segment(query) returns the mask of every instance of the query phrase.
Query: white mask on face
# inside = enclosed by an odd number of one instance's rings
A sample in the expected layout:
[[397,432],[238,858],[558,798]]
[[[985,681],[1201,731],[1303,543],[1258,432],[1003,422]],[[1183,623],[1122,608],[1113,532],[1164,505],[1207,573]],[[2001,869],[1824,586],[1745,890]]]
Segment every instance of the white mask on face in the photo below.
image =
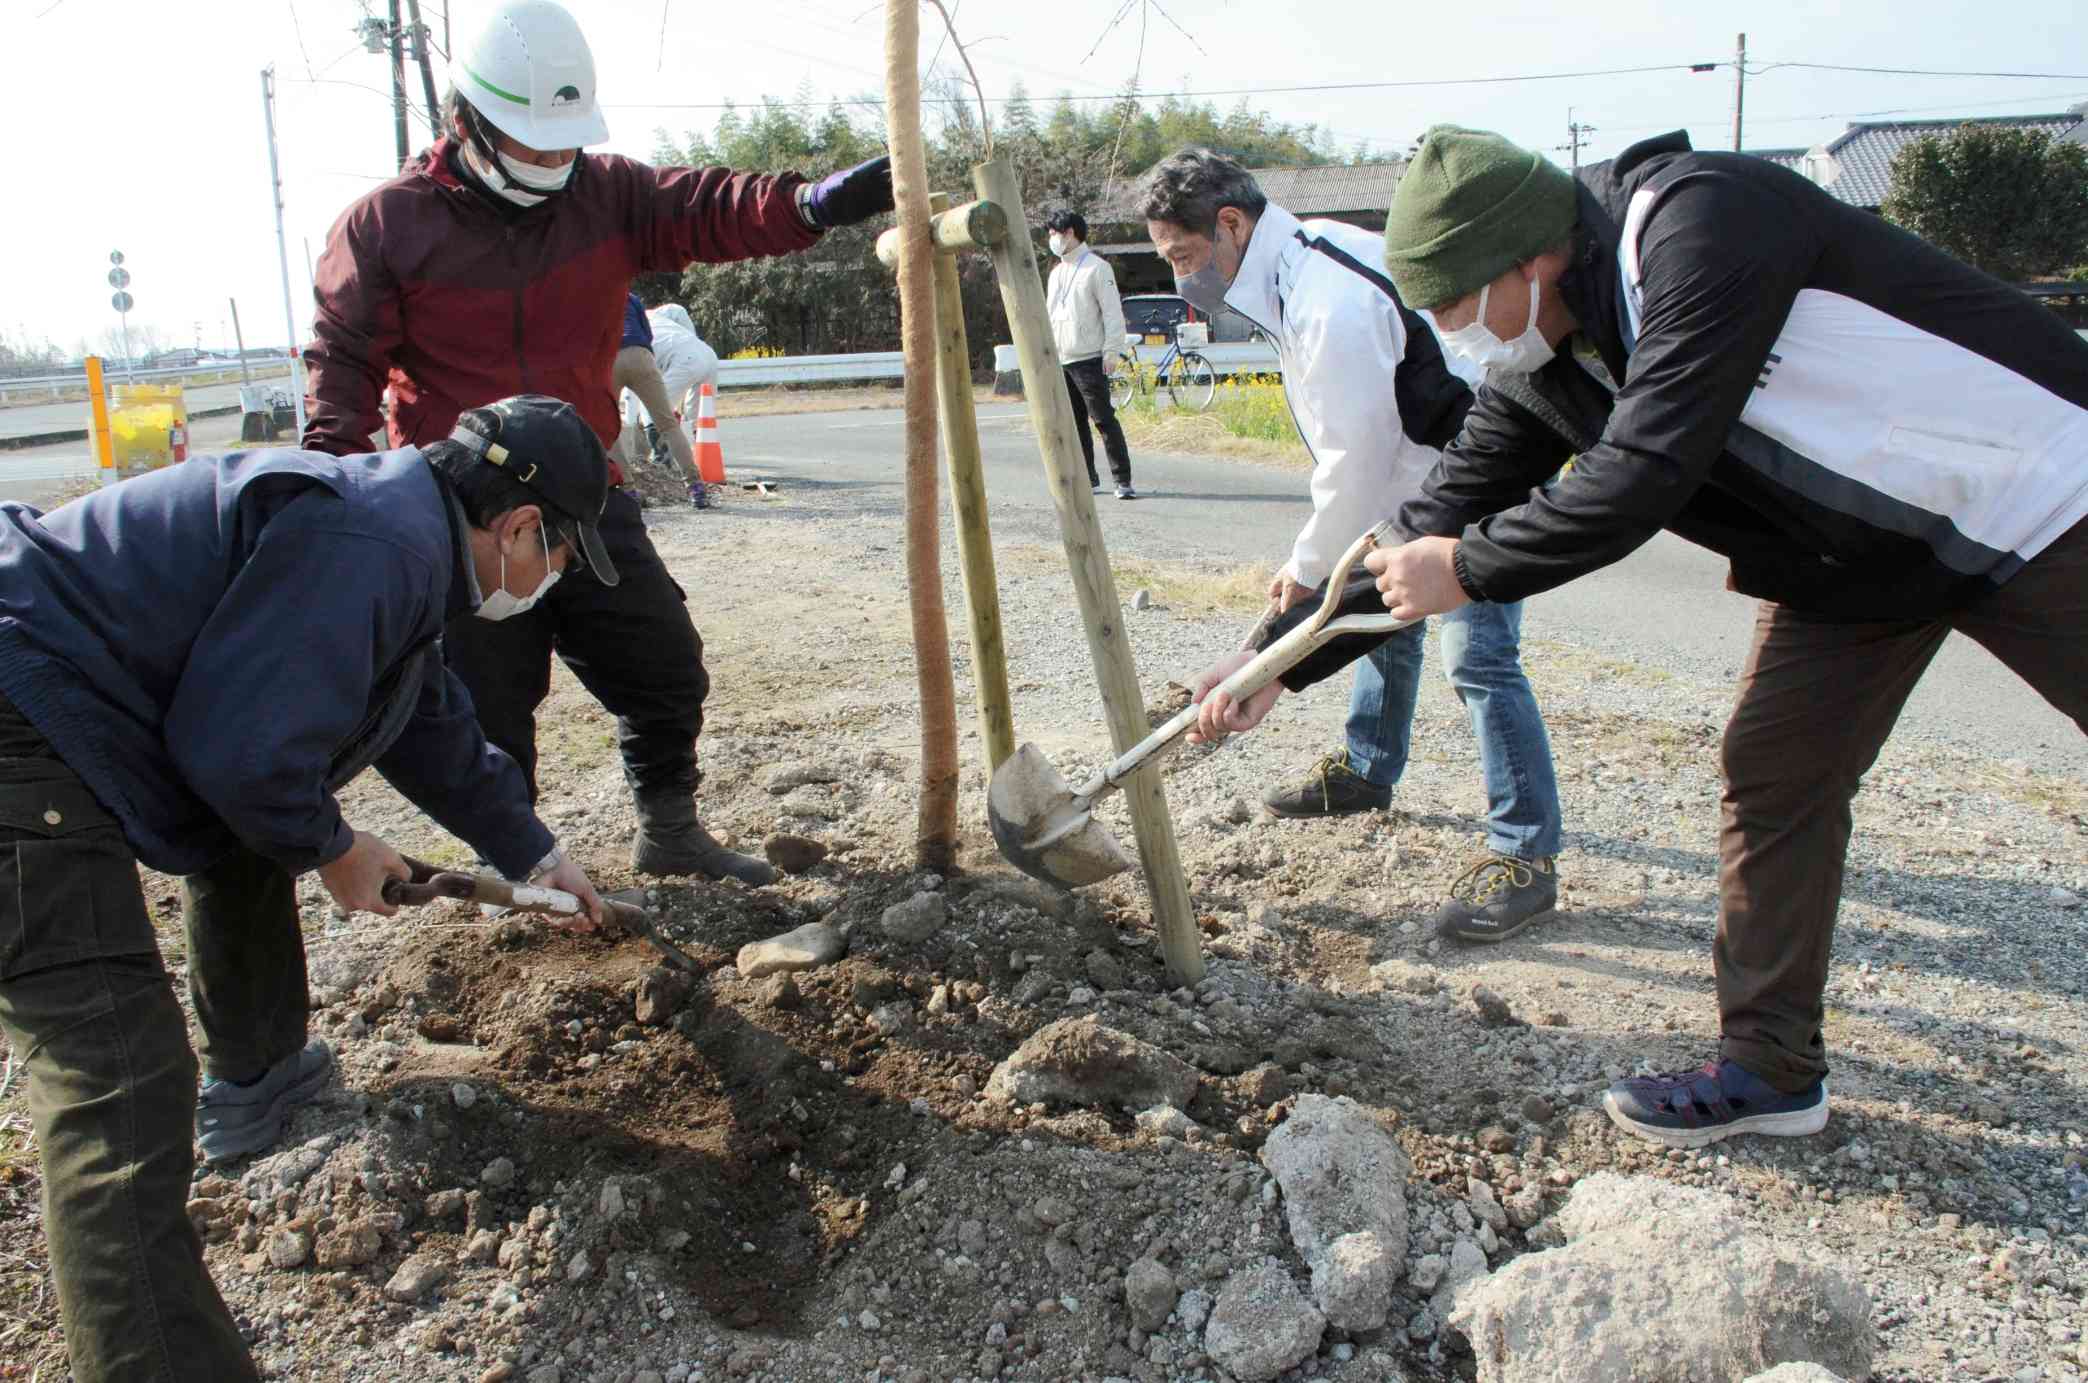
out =
[[1077,249],[1078,243],[1062,233],[1054,232],[1048,236],[1048,245],[1052,254],[1063,259],[1068,257]]
[[1526,328],[1514,340],[1502,341],[1486,324],[1486,310],[1490,284],[1482,289],[1478,311],[1472,323],[1453,332],[1439,332],[1444,347],[1482,368],[1510,373],[1529,373],[1541,368],[1555,357],[1556,349],[1546,341],[1537,325],[1541,296],[1539,284],[1533,277],[1530,281],[1530,310]]
[[505,549],[501,550],[501,580],[495,590],[485,595],[476,613],[481,618],[495,623],[526,612],[535,606],[560,578],[561,573],[549,566],[548,541],[541,526],[537,529],[544,548],[547,571],[539,585],[527,596],[519,597],[505,590]]
[[467,141],[461,145],[461,154],[468,168],[487,189],[518,206],[533,207],[565,188],[577,166],[577,154],[565,163],[554,168],[546,168],[517,159],[503,152],[497,154],[501,173],[496,173],[473,144]]

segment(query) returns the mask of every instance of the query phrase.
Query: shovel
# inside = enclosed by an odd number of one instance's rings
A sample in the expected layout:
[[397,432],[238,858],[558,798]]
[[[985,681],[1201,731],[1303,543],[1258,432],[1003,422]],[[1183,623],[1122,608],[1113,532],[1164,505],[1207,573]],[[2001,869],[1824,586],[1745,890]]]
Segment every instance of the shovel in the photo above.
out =
[[[584,916],[585,908],[578,896],[562,890],[530,884],[519,884],[488,874],[440,871],[424,862],[405,856],[411,875],[410,880],[389,879],[382,888],[383,899],[394,906],[417,905],[448,899],[501,906],[515,911],[563,916]],[[607,898],[602,900],[604,915],[612,925],[651,944],[673,966],[695,976],[702,973],[692,958],[665,938],[647,912],[629,903]]]
[[[1133,863],[1110,833],[1092,816],[1095,803],[1121,787],[1126,778],[1168,749],[1196,722],[1199,706],[1191,704],[1074,791],[1033,744],[1026,743],[993,774],[988,793],[989,824],[1000,852],[1011,864],[1038,880],[1068,889],[1094,883],[1131,868]],[[1240,700],[1262,689],[1328,643],[1343,636],[1389,633],[1410,624],[1387,613],[1335,616],[1352,570],[1392,529],[1388,520],[1358,538],[1340,558],[1331,574],[1318,612],[1215,687]]]

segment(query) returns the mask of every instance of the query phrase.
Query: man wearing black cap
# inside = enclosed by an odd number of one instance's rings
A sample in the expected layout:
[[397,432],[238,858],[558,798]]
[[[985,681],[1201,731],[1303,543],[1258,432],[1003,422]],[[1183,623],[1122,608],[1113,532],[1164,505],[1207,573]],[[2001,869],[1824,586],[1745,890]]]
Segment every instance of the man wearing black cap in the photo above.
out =
[[[291,1105],[314,1094],[332,1067],[326,1044],[306,1041],[307,984],[294,877],[313,870],[341,908],[392,914],[381,889],[409,872],[393,847],[345,822],[334,792],[366,766],[503,870],[578,894],[599,918],[596,892],[533,813],[518,765],[485,741],[467,695],[434,648],[446,623],[464,616],[498,620],[527,608],[574,563],[614,583],[595,525],[607,496],[606,458],[593,432],[567,404],[527,395],[463,414],[449,442],[342,459],[305,451],[237,452],[172,466],[44,513],[0,503],[0,874],[0,1026],[22,1065],[43,1169],[51,1265],[76,1378],[252,1380],[257,1372],[207,1273],[185,1207],[193,1164],[191,1111],[208,1161],[228,1160],[274,1143]],[[140,890],[137,864],[186,878],[190,978],[206,1078],[198,1104],[195,1060]]]

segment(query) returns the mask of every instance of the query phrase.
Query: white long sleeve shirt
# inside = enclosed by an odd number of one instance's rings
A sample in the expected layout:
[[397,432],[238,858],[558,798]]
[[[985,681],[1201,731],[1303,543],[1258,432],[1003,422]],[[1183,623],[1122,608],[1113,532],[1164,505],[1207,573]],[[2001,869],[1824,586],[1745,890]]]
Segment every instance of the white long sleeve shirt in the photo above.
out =
[[1457,428],[1470,394],[1462,363],[1447,358],[1426,319],[1403,307],[1383,271],[1383,237],[1339,222],[1300,219],[1271,204],[1257,221],[1241,267],[1225,301],[1260,327],[1278,345],[1287,402],[1314,463],[1311,484],[1314,512],[1296,537],[1286,568],[1294,580],[1310,588],[1323,584],[1340,554],[1359,536],[1412,498]]
[[1059,260],[1052,269],[1047,286],[1047,298],[1059,361],[1064,365],[1097,358],[1122,347],[1126,333],[1120,295],[1113,272],[1103,258],[1083,245],[1075,257]]

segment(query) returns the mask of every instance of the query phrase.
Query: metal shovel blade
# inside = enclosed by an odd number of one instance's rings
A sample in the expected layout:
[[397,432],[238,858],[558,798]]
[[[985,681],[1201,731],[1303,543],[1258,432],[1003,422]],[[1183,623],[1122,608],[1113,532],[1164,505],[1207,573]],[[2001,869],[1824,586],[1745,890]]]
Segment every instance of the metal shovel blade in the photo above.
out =
[[1133,868],[1133,863],[1109,832],[1093,819],[1091,801],[1073,791],[1035,745],[1026,743],[995,772],[989,786],[988,807],[991,830],[1001,854],[1017,868],[1039,881],[1069,889],[1094,883]]

